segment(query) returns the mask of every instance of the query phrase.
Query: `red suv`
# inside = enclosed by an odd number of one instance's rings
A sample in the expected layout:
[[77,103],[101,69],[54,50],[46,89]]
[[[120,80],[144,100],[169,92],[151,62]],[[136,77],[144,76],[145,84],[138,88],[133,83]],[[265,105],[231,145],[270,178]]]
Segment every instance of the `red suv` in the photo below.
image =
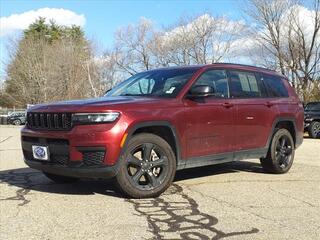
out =
[[304,114],[303,107],[293,89],[284,76],[266,69],[236,64],[212,64],[212,65],[177,67],[152,70],[136,74],[112,89],[103,97],[95,99],[70,101],[38,105],[31,108],[27,114],[27,124],[22,130],[22,147],[26,164],[32,168],[40,170],[53,181],[60,182],[76,181],[80,178],[115,178],[121,190],[131,197],[140,198],[157,196],[167,189],[173,180],[176,170],[209,165],[251,158],[259,158],[264,170],[274,173],[286,173],[293,163],[295,149],[302,143],[304,128]]

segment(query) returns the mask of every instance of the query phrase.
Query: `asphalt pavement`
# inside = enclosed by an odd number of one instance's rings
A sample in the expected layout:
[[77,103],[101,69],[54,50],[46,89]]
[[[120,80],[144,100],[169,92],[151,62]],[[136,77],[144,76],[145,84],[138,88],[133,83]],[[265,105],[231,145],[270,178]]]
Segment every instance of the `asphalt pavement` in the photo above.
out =
[[281,175],[267,174],[263,172],[257,159],[186,170],[177,173],[176,178],[172,186],[158,198],[138,200],[126,199],[118,193],[113,181],[98,181],[86,180],[70,184],[56,184],[45,177],[41,172],[28,168],[23,162],[20,141],[20,127],[0,126],[0,239],[122,239],[278,239],[320,239],[320,140],[305,138],[303,144],[296,152],[295,161],[289,173]]

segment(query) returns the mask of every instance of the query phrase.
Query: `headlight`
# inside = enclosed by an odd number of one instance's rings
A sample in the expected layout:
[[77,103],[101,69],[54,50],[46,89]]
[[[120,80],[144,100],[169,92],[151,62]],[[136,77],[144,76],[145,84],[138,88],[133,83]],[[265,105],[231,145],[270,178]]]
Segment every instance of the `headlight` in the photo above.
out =
[[72,120],[73,124],[81,124],[100,123],[106,123],[115,121],[119,116],[121,114],[117,112],[110,112],[108,113],[76,113],[72,115]]

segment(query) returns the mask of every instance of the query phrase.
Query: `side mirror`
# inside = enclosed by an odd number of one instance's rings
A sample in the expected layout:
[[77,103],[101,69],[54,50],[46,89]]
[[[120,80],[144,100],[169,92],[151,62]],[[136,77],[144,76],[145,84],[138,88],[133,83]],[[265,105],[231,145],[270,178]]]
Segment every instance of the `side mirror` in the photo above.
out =
[[211,86],[205,85],[197,85],[199,86],[192,87],[189,92],[188,97],[191,98],[199,98],[206,97],[214,95],[215,91]]

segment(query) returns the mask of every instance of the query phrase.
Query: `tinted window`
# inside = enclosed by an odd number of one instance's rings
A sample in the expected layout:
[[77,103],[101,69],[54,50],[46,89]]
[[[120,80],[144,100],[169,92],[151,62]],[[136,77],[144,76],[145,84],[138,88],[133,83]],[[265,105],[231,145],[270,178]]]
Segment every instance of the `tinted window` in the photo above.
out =
[[141,94],[146,95],[151,93],[155,83],[154,79],[142,78],[132,84],[130,88],[126,89],[125,94],[128,95],[137,95]]
[[306,110],[313,111],[320,111],[320,103],[308,103],[305,108]]
[[246,98],[255,97],[262,97],[262,95],[260,89],[259,83],[256,78],[254,73],[248,72],[235,71],[231,71],[229,72],[230,84],[230,88],[231,96],[234,97],[242,97]]
[[184,69],[167,69],[155,70],[139,73],[135,75],[123,82],[118,85],[108,92],[105,96],[138,96],[171,97],[175,97],[180,91],[186,83],[199,68],[186,68]]
[[211,86],[214,90],[214,96],[217,97],[225,98],[229,96],[228,92],[228,82],[226,74],[227,73],[223,70],[209,70],[202,74],[193,86],[206,85]]
[[287,90],[284,85],[281,78],[276,76],[267,75],[263,75],[262,81],[263,81],[266,88],[270,97],[288,97],[288,94]]

